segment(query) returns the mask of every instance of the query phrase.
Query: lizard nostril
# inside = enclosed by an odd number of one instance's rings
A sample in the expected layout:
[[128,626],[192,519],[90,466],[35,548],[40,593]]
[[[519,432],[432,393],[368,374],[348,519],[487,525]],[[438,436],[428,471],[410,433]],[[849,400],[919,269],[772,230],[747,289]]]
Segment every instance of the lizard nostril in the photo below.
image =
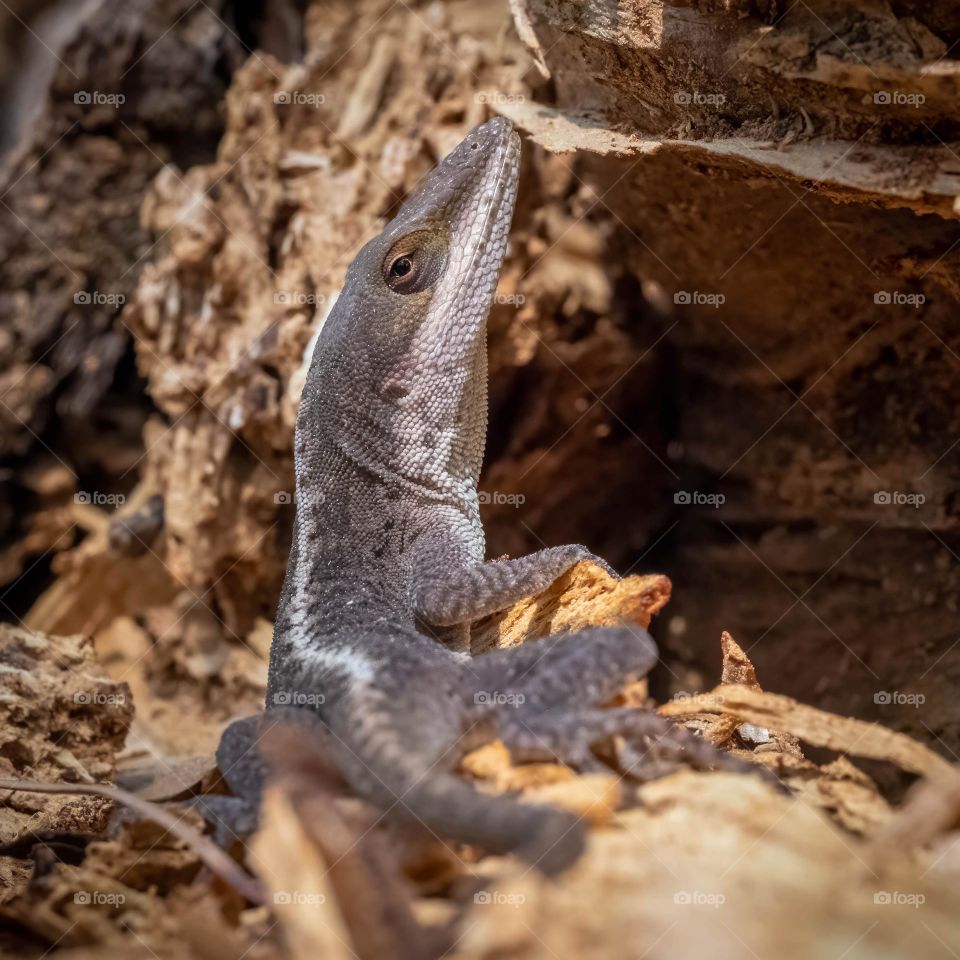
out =
[[476,142],[472,142],[471,145],[471,149],[474,150],[478,149],[479,144]]

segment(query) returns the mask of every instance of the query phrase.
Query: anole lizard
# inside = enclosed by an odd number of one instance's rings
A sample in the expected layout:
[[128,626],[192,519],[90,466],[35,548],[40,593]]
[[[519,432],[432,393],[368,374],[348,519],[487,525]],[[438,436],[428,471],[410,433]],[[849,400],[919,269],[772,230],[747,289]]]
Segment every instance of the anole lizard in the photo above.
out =
[[[653,640],[639,627],[589,629],[474,658],[461,651],[470,622],[538,593],[582,559],[608,566],[580,545],[555,546],[521,558],[486,563],[477,489],[487,426],[486,321],[505,251],[518,185],[520,141],[508,120],[497,118],[477,127],[425,179],[379,236],[369,241],[350,265],[342,291],[317,340],[299,410],[295,436],[296,522],[271,651],[267,707],[309,703],[329,735],[340,771],[356,792],[390,814],[418,821],[436,834],[498,852],[515,852],[547,873],[560,871],[577,857],[584,843],[584,824],[570,812],[480,793],[450,771],[467,748],[499,736],[516,759],[558,759],[581,768],[598,765],[591,748],[611,735],[707,766],[724,763],[710,745],[645,709],[599,709],[631,679],[646,675],[658,657]],[[234,790],[253,792],[240,774],[256,735],[256,719],[250,717],[227,728],[217,757]]]

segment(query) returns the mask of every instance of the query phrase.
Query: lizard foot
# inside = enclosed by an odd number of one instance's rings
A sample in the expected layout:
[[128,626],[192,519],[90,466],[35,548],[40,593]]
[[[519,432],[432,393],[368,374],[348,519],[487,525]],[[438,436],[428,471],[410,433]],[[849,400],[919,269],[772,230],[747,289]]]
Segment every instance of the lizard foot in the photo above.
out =
[[234,841],[246,838],[257,829],[261,796],[267,779],[267,765],[259,749],[259,742],[265,731],[274,724],[288,724],[317,729],[317,736],[326,733],[319,718],[309,710],[296,708],[279,708],[233,721],[223,731],[216,753],[216,761],[221,776],[233,795],[205,795],[194,798],[190,803],[214,829],[214,841],[224,848],[230,847]]
[[189,802],[189,806],[196,810],[213,830],[213,839],[216,844],[224,849],[228,850],[237,842],[243,842],[255,832],[259,824],[259,807],[242,797],[219,795],[204,795],[192,798]]
[[609,769],[601,760],[598,751],[618,737],[624,741],[617,751],[617,764],[624,774],[641,781],[651,780],[674,770],[680,765],[688,765],[697,769],[757,772],[756,766],[723,753],[707,741],[653,712],[643,708],[528,711],[521,707],[500,713],[498,729],[501,738],[515,760],[522,762],[559,761],[582,771]]

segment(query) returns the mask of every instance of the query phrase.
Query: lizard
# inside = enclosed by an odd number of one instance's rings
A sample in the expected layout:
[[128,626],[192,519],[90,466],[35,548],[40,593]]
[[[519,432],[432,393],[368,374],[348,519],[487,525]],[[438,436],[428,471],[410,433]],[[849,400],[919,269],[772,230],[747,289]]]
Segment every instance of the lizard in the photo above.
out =
[[[603,708],[629,681],[646,675],[659,658],[655,642],[640,626],[590,628],[471,658],[463,648],[470,622],[537,594],[583,559],[611,568],[582,545],[551,546],[526,556],[487,562],[477,489],[487,432],[487,321],[507,243],[518,188],[520,140],[508,119],[497,117],[475,128],[412,192],[380,234],[365,244],[348,269],[342,290],[316,338],[295,426],[296,508],[291,549],[275,623],[268,673],[267,713],[308,703],[314,724],[329,738],[337,766],[352,790],[384,812],[420,824],[438,836],[517,856],[551,876],[576,861],[585,843],[585,824],[570,811],[481,793],[453,772],[466,749],[499,737],[516,760],[558,760],[584,770],[599,765],[593,748],[615,734],[641,749],[706,767],[722,765],[727,758],[705,741],[646,708]],[[245,718],[225,729],[217,761],[233,791],[254,797],[262,785],[262,768],[255,765],[259,718]]]

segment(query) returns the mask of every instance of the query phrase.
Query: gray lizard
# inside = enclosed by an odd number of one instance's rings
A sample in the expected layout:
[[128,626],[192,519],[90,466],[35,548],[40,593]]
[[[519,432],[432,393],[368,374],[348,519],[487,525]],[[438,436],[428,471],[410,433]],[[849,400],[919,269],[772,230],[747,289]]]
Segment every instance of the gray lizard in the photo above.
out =
[[[654,642],[640,627],[589,629],[474,658],[462,651],[470,622],[540,592],[581,559],[607,565],[579,544],[549,548],[522,558],[485,562],[477,489],[486,435],[487,405],[486,321],[507,242],[518,184],[520,140],[508,121],[498,118],[479,126],[425,179],[379,236],[367,243],[350,266],[342,292],[318,336],[300,406],[295,435],[296,521],[271,651],[267,708],[309,703],[330,739],[338,767],[355,792],[392,815],[420,823],[436,834],[495,852],[513,852],[551,874],[575,860],[584,843],[584,824],[570,812],[478,792],[451,771],[466,749],[498,736],[517,759],[557,759],[584,769],[598,764],[592,748],[618,733],[639,750],[684,757],[698,766],[715,766],[725,761],[710,745],[645,709],[601,709],[630,679],[644,676],[658,659]],[[258,721],[252,717],[228,727],[217,755],[234,790],[255,792],[239,773],[254,751]]]

